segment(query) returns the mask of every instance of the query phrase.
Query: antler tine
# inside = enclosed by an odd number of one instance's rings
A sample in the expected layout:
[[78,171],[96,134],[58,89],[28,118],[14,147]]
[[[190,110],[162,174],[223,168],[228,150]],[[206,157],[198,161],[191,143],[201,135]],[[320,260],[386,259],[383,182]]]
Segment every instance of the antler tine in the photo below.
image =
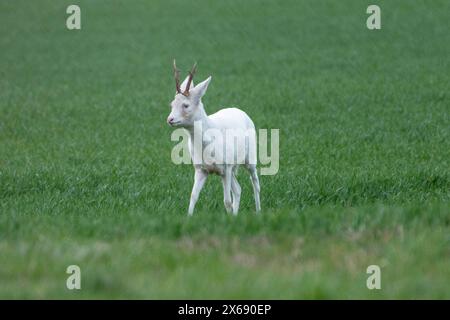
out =
[[189,71],[189,76],[187,84],[185,90],[183,94],[186,96],[189,96],[189,91],[191,83],[193,79],[193,77],[196,71],[197,63],[195,62],[190,72]]
[[176,66],[176,62],[174,58],[173,62],[174,76],[175,77],[176,91],[177,93],[181,93],[180,85],[179,81],[180,83],[179,77],[180,73]]

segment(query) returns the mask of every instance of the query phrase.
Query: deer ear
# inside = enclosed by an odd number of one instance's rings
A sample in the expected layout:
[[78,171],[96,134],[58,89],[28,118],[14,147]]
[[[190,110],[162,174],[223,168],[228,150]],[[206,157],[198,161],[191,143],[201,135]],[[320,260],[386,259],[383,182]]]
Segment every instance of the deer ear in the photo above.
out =
[[[182,91],[183,93],[186,89],[186,87],[189,77],[189,76],[187,76],[180,86],[181,93]],[[194,88],[194,84],[193,79],[190,85],[189,91]]]
[[198,99],[200,99],[206,92],[209,84],[211,80],[211,76],[210,75],[207,79],[200,83],[191,90],[191,93]]

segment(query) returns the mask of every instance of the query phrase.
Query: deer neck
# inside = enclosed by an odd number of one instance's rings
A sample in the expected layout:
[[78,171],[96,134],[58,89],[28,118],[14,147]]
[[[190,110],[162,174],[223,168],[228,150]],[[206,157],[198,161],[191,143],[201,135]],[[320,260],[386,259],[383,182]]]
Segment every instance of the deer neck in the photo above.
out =
[[195,164],[202,163],[202,156],[204,148],[212,142],[205,138],[205,132],[209,129],[214,127],[211,121],[204,110],[203,106],[202,104],[199,108],[197,117],[194,121],[194,125],[186,128],[189,134],[191,149],[191,156]]
[[186,128],[189,133],[190,137],[193,138],[195,130],[201,129],[202,132],[204,132],[210,128],[212,128],[212,124],[211,121],[205,111],[203,107],[203,104],[199,103],[201,104],[198,107],[199,109],[196,116],[194,121],[194,125],[191,126]]

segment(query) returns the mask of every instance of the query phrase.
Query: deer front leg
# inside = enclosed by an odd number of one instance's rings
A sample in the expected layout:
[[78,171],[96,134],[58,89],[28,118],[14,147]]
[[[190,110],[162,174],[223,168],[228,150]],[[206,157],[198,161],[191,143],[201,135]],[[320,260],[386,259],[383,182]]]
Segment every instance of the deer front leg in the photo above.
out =
[[223,188],[224,194],[224,203],[226,210],[228,213],[232,212],[232,207],[231,190],[232,172],[231,167],[227,167],[226,166],[224,175],[222,177]]
[[201,191],[203,187],[207,177],[207,173],[200,169],[195,169],[194,183],[190,199],[189,209],[188,211],[188,215],[192,215],[194,211],[195,205],[198,199],[200,192]]

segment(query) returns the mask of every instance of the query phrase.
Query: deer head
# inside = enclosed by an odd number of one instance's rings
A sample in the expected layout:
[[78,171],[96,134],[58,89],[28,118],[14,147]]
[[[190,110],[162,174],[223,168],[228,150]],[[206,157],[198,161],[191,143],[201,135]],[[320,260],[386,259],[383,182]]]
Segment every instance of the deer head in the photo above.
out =
[[180,86],[179,81],[179,75],[180,73],[176,66],[175,59],[173,64],[176,90],[174,99],[170,104],[171,108],[171,112],[167,119],[167,123],[172,126],[177,126],[186,127],[193,126],[194,122],[206,116],[201,99],[206,92],[208,86],[211,79],[211,76],[196,86],[194,86],[193,79],[196,69],[196,65],[195,63],[188,75]]

